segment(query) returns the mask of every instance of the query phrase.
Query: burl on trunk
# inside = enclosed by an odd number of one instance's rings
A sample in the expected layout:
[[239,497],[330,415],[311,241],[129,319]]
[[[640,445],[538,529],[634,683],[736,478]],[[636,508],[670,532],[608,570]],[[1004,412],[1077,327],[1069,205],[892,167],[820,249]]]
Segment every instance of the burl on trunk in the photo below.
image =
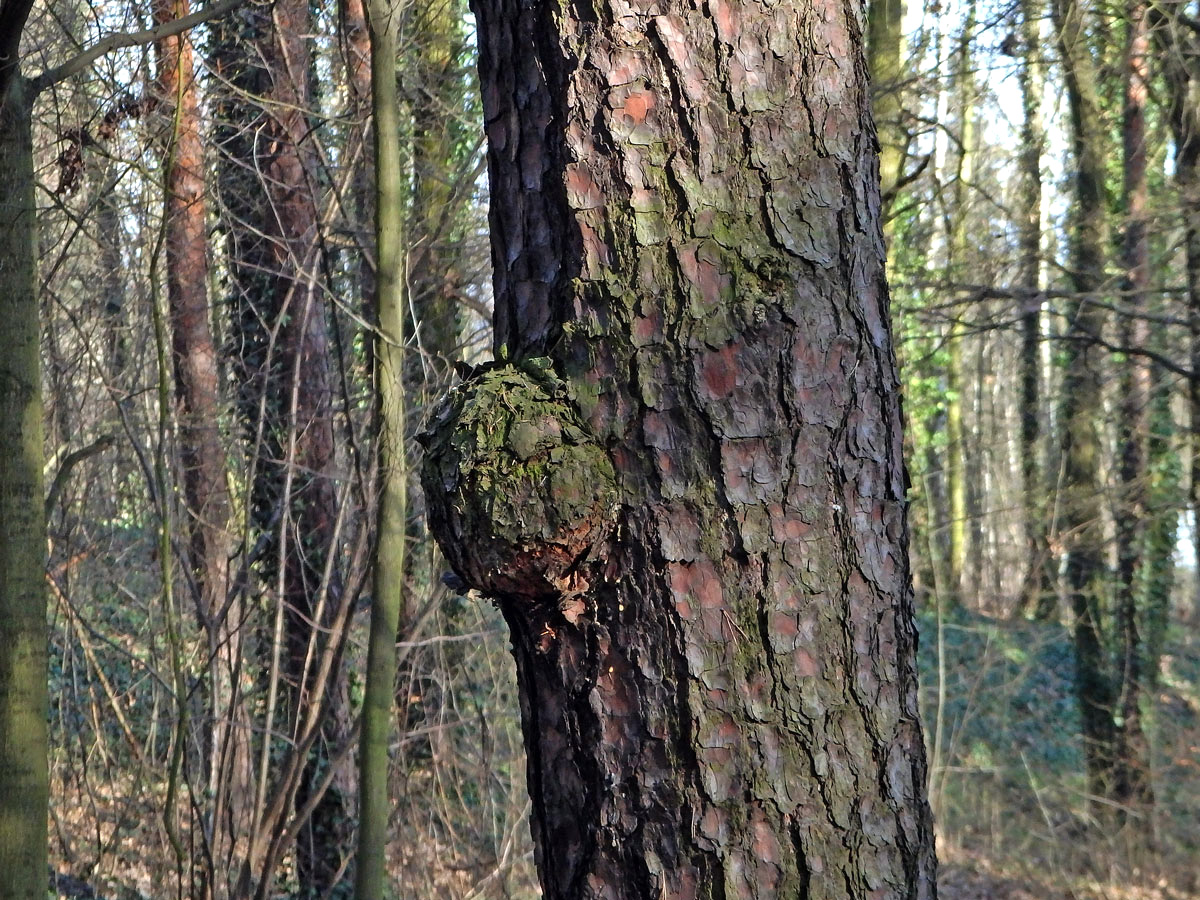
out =
[[482,367],[450,396],[430,425],[423,478],[432,528],[461,578],[498,602],[511,627],[520,683],[538,864],[546,898],[933,898],[935,866],[916,687],[899,405],[883,268],[876,140],[869,117],[860,4],[645,0],[562,3],[476,0],[481,76],[489,148],[497,362]]

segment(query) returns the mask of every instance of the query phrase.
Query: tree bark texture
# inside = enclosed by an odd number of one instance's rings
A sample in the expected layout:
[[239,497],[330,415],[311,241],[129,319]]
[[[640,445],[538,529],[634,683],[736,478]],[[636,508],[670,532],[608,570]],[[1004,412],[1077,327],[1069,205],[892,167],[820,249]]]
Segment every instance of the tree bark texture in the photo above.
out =
[[899,406],[884,279],[876,141],[870,120],[859,5],[793,6],[758,2],[546,4],[477,0],[480,68],[488,140],[498,359],[450,396],[426,436],[425,486],[433,529],[458,574],[498,600],[511,628],[521,693],[538,868],[548,900],[595,898],[933,897],[935,868],[917,699]]
[[36,216],[30,101],[24,81],[15,74],[6,86],[0,77],[0,323],[0,481],[0,900],[44,900],[46,894],[48,793],[47,678],[47,641],[45,569],[46,540],[44,511],[41,379],[38,304],[35,279]]

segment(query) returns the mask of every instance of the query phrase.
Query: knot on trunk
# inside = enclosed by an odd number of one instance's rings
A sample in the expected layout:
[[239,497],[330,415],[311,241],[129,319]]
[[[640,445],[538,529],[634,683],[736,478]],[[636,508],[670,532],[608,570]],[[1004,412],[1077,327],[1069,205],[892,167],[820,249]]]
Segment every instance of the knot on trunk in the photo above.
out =
[[420,440],[425,447],[422,477],[430,528],[455,572],[470,586],[496,597],[542,606],[552,601],[572,624],[584,610],[577,597],[589,587],[590,571],[612,526],[616,502],[615,472],[606,453],[592,438],[547,359],[531,359],[519,363],[479,369],[443,401]]

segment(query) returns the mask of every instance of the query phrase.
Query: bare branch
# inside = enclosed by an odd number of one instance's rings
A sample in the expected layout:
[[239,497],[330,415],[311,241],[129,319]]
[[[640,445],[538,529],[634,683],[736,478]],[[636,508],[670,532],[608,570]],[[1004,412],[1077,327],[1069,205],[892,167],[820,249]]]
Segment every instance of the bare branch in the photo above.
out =
[[49,516],[67,482],[72,471],[79,463],[112,447],[115,443],[115,437],[106,434],[101,436],[86,447],[71,453],[64,459],[52,483],[44,502],[45,515]]
[[85,70],[102,56],[116,49],[150,44],[179,34],[231,11],[244,4],[248,0],[219,0],[204,9],[150,28],[134,32],[120,32],[109,35],[71,59],[31,79],[32,90],[34,94],[61,82]]
[[0,104],[4,101],[10,83],[18,70],[19,55],[19,46],[24,27],[33,4],[33,0],[0,0]]

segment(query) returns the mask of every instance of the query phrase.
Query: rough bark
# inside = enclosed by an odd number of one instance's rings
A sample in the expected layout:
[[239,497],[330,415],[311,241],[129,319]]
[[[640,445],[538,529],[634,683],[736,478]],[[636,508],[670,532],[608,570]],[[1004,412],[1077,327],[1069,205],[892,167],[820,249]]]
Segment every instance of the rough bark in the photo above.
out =
[[1097,343],[1106,315],[1096,302],[1104,284],[1108,230],[1105,188],[1105,137],[1095,91],[1099,80],[1081,27],[1085,8],[1076,0],[1051,0],[1070,113],[1070,134],[1075,170],[1072,187],[1074,208],[1069,228],[1068,276],[1078,296],[1070,310],[1064,344],[1063,400],[1060,418],[1066,496],[1062,505],[1061,532],[1069,537],[1065,590],[1074,619],[1073,634],[1076,659],[1076,691],[1080,711],[1090,790],[1097,796],[1108,797],[1114,753],[1115,732],[1113,718],[1116,697],[1107,666],[1101,631],[1101,614],[1107,579],[1102,530],[1102,500],[1099,465],[1103,450],[1097,425],[1102,419],[1102,352]]
[[25,83],[14,70],[6,80],[0,56],[0,322],[0,451],[0,900],[44,900],[46,892],[48,775],[47,768],[47,648],[41,380],[38,305],[35,281],[36,218],[30,99]]
[[498,599],[511,629],[521,694],[538,868],[546,898],[933,897],[935,868],[916,692],[899,409],[884,276],[875,138],[870,124],[859,6],[801,7],[754,2],[551,4],[476,2],[489,163],[498,363],[476,373],[444,406],[429,435],[424,482],[434,531],[459,575]]

